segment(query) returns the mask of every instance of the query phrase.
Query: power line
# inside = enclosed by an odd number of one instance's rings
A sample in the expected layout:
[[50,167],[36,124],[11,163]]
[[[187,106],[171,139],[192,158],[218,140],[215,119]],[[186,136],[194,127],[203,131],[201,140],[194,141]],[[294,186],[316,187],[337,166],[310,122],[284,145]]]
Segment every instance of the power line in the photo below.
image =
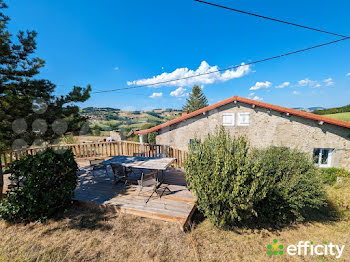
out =
[[[117,92],[121,94],[131,95],[138,96],[149,97],[150,95],[143,94],[139,93],[123,92]],[[107,90],[102,90],[98,91],[92,92],[92,94],[97,93],[102,93],[106,91],[109,91]]]
[[241,13],[254,16],[257,17],[270,20],[273,21],[290,25],[298,27],[315,31],[319,32],[336,36],[344,38],[347,38],[348,36],[338,34],[319,29],[306,26],[278,19],[265,16],[249,12],[237,9],[224,6],[213,3],[208,2],[200,0],[194,0],[194,1],[209,5],[225,9]]
[[322,30],[285,21],[248,12],[228,7],[208,2],[200,0],[194,0],[194,1],[226,9],[233,11],[250,15],[282,23],[315,31],[332,35],[342,37],[341,39],[336,40],[298,50],[267,58],[258,60],[244,64],[240,65],[233,66],[209,72],[199,74],[191,76],[174,79],[147,84],[131,86],[129,87],[120,88],[109,90],[105,90],[92,92],[96,94],[99,93],[103,93],[119,91],[152,86],[165,84],[182,80],[185,80],[201,76],[239,68],[243,66],[251,65],[260,63],[268,61],[299,53],[311,50],[317,48],[333,44],[349,39],[350,37]]
[[228,70],[236,69],[240,67],[245,66],[256,64],[272,60],[280,58],[299,53],[326,46],[350,39],[350,37],[344,37],[344,38],[325,43],[294,51],[275,56],[262,59],[250,62],[245,64],[232,66],[226,68],[199,74],[191,76],[183,77],[175,79],[157,82],[148,84],[132,86],[128,87],[120,88],[109,90],[104,90],[93,92],[91,93],[95,94],[100,93],[105,93],[118,91],[138,88],[159,85],[177,81],[189,79],[205,75],[207,75],[211,74]]

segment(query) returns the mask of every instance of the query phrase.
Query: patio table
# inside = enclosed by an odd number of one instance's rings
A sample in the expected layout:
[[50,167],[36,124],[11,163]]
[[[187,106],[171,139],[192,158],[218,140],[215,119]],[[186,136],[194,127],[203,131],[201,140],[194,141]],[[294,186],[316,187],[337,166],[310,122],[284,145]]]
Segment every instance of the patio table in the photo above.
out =
[[131,156],[117,156],[102,162],[101,164],[107,166],[111,164],[117,164],[121,165],[126,168],[146,169],[162,171],[162,179],[164,179],[164,170],[166,170],[175,160],[175,158],[161,158],[151,157]]

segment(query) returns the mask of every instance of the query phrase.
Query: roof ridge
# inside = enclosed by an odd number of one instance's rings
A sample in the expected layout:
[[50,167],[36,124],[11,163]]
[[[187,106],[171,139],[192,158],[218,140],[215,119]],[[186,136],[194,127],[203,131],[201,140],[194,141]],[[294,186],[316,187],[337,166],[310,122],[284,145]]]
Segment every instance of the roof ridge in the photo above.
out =
[[271,104],[259,101],[256,101],[248,98],[238,97],[237,101],[250,104],[254,104],[254,105],[262,107],[271,109],[271,110],[283,112],[302,117],[307,118],[314,120],[322,121],[326,123],[332,124],[344,127],[350,128],[350,122],[339,120],[321,115],[314,114],[312,113],[299,110]]

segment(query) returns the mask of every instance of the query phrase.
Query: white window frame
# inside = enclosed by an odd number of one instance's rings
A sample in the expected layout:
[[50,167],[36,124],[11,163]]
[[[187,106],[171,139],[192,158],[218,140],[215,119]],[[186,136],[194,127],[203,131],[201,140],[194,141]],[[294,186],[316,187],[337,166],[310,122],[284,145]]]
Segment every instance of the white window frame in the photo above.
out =
[[[250,124],[250,113],[248,112],[240,112],[238,113],[237,114],[237,126],[249,126]],[[245,115],[248,115],[248,123],[241,122],[242,118],[241,117]]]
[[[314,150],[320,150],[318,158],[318,162],[316,163],[314,164],[316,164],[320,167],[331,167],[332,154],[334,150],[335,149],[329,148],[315,148]],[[323,151],[324,151],[327,150],[328,152],[327,164],[322,164],[322,157]],[[313,152],[313,157],[314,155],[314,151]]]
[[[222,125],[225,126],[234,126],[235,124],[235,113],[223,113],[222,116]],[[225,115],[227,117],[231,117],[232,119],[232,123],[224,123],[224,119]]]

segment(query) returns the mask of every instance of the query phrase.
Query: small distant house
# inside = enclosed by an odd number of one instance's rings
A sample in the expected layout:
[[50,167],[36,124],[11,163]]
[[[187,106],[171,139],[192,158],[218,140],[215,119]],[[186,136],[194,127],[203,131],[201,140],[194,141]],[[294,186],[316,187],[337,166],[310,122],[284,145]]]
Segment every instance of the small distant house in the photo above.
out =
[[157,132],[156,143],[160,144],[172,146],[187,150],[190,143],[195,139],[204,139],[210,133],[214,132],[218,126],[224,126],[232,136],[246,136],[249,140],[252,147],[263,148],[271,145],[280,146],[285,146],[307,152],[314,156],[315,163],[322,167],[342,167],[350,170],[350,122],[338,120],[323,116],[253,100],[237,96],[235,96],[188,114],[184,114],[180,117],[148,129],[136,131],[135,134],[142,135],[152,132]]

